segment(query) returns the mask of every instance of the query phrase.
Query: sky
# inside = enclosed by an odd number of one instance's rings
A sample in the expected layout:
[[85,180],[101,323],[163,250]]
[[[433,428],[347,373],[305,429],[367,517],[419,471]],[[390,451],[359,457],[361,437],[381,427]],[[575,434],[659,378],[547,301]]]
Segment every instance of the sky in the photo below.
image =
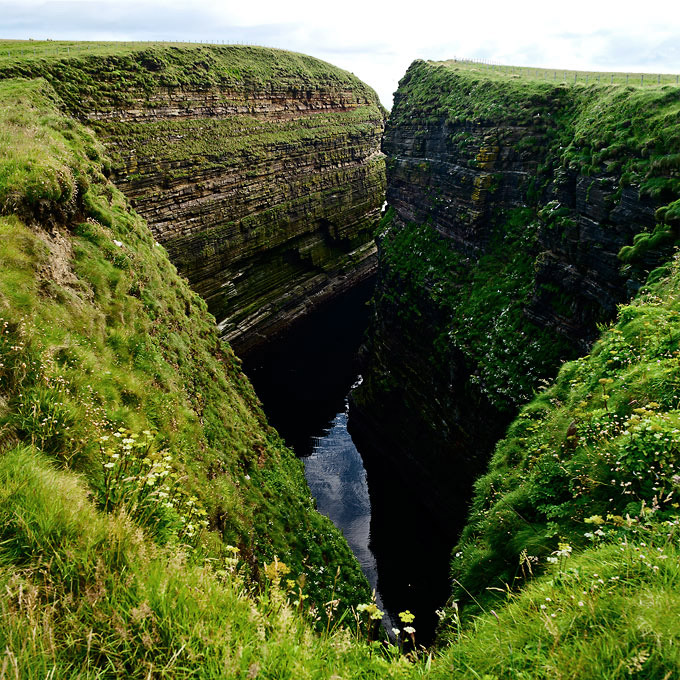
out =
[[86,40],[155,40],[242,43],[276,47],[309,54],[353,72],[376,90],[386,108],[391,108],[392,95],[409,64],[416,58],[437,60],[453,58],[484,59],[505,64],[563,69],[665,73],[680,73],[680,14],[668,0],[637,2],[598,0],[553,3],[549,0],[479,1],[394,0],[377,3],[370,0],[339,0],[333,3],[319,0],[182,0],[0,0],[0,38]]

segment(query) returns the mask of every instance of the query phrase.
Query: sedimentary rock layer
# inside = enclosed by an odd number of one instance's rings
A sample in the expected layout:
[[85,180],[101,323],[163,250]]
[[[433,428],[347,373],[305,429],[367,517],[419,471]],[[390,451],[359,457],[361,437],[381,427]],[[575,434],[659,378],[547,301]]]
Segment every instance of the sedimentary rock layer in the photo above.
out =
[[577,88],[496,76],[462,64],[415,62],[401,82],[384,138],[388,177],[387,199],[393,210],[381,233],[379,282],[370,337],[365,350],[364,384],[354,394],[353,422],[357,436],[389,440],[390,447],[375,446],[376,455],[388,456],[426,490],[428,501],[451,520],[466,501],[455,499],[468,488],[518,405],[555,372],[561,361],[584,351],[596,336],[598,324],[612,318],[618,304],[636,292],[650,270],[663,262],[674,239],[673,202],[680,194],[677,178],[678,136],[673,134],[678,89]]
[[150,225],[155,236],[196,291],[206,299],[226,338],[240,351],[259,341],[324,299],[336,295],[371,273],[376,266],[373,232],[384,198],[384,161],[379,149],[385,114],[374,92],[352,74],[310,57],[267,48],[191,46],[131,50],[128,55],[82,57],[29,67],[50,81],[72,112],[95,128],[113,158],[112,176]]

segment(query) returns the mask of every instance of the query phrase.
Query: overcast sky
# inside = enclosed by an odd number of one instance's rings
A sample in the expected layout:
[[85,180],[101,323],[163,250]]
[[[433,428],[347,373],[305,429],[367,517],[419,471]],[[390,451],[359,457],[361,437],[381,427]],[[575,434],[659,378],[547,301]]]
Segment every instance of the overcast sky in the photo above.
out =
[[277,47],[310,54],[353,72],[376,89],[382,101],[389,109],[397,82],[413,59],[482,58],[508,64],[572,69],[680,73],[680,8],[667,0],[650,0],[633,3],[595,0],[554,3],[549,0],[523,2],[403,0],[377,3],[366,0],[255,0],[192,0],[17,0],[0,0],[0,38],[119,40],[167,40],[245,43]]

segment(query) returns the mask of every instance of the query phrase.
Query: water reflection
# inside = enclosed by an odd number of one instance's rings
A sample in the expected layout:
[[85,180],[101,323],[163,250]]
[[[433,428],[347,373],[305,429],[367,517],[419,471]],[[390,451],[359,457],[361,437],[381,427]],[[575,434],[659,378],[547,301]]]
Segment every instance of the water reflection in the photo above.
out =
[[440,529],[433,523],[432,513],[422,509],[412,489],[405,488],[390,466],[375,462],[385,457],[368,456],[366,473],[362,456],[364,443],[357,440],[358,449],[347,430],[348,414],[347,397],[359,371],[356,356],[369,318],[366,303],[372,291],[372,282],[357,288],[300,323],[268,346],[244,358],[244,368],[255,388],[270,422],[304,461],[307,480],[320,512],[328,516],[344,534],[377,597],[378,606],[387,614],[383,622],[387,630],[399,625],[397,613],[408,608],[416,614],[417,642],[427,645],[432,641],[436,619],[434,611],[443,604],[447,592],[448,546]]
[[[380,609],[384,610],[384,604],[378,586],[378,568],[375,556],[370,546],[371,532],[371,503],[362,459],[347,429],[348,407],[346,401],[344,410],[337,414],[323,436],[313,437],[312,454],[304,459],[305,475],[312,494],[316,498],[318,511],[329,517],[334,524],[341,529],[372,589],[376,590],[376,601]],[[383,623],[387,628],[393,627],[391,618],[388,613]]]

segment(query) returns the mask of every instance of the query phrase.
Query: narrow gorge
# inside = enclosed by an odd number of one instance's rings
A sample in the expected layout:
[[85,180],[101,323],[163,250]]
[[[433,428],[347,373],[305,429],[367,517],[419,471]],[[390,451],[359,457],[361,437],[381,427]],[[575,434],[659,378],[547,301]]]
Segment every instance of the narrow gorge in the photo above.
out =
[[[680,89],[671,85],[634,86],[550,82],[545,71],[518,75],[480,63],[414,61],[400,83],[389,117],[372,89],[348,72],[302,54],[244,46],[108,44],[48,55],[0,53],[0,676],[32,677],[439,678],[596,678],[667,680],[680,674],[676,624],[680,619],[680,330]],[[300,459],[320,430],[334,431],[344,447],[351,435],[362,456],[344,463],[361,482],[355,541],[371,586],[341,531],[318,512]],[[357,345],[369,317],[361,348],[333,366],[335,350]],[[309,473],[310,485],[324,486],[322,464]],[[317,337],[311,329],[318,311],[328,314]],[[389,616],[380,611],[371,589],[377,584]],[[279,411],[269,411],[267,390],[273,385]],[[280,376],[261,357],[274,356]]]

